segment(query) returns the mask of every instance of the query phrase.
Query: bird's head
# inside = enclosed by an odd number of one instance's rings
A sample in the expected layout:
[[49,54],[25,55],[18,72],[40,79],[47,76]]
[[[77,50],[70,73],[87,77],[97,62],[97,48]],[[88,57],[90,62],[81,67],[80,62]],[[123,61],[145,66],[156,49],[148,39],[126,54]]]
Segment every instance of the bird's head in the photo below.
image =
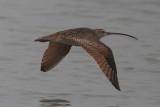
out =
[[107,32],[103,29],[96,29],[94,30],[96,35],[100,38],[105,37],[103,36],[107,35]]

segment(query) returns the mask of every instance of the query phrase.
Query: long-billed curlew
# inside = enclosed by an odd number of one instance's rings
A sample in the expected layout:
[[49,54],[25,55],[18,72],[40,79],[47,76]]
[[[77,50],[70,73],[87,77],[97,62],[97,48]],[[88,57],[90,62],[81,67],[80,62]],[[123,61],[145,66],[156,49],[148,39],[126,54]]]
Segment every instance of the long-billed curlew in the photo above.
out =
[[120,91],[120,89],[117,75],[117,71],[115,62],[113,54],[111,49],[99,40],[105,36],[114,34],[115,35],[122,35],[131,37],[135,39],[137,39],[136,37],[126,34],[121,33],[117,33],[107,32],[103,29],[98,29],[80,28],[74,28],[76,29],[71,29],[57,32],[57,33],[52,34],[41,37],[35,40],[35,41],[44,42],[48,42],[49,40],[49,45],[45,52],[44,53],[41,64],[41,71],[45,72],[48,71],[54,67],[69,53],[71,46],[80,46],[85,50],[95,59],[97,63],[108,79],[113,85],[114,87]]

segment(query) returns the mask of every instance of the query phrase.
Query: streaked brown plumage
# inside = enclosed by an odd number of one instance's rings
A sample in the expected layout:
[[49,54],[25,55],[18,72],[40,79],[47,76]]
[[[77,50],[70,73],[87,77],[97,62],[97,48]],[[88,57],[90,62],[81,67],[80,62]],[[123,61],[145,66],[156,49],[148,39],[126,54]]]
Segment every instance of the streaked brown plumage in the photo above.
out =
[[116,33],[106,32],[106,31],[102,29],[98,29],[80,28],[74,28],[76,29],[71,29],[62,31],[49,35],[41,37],[35,40],[36,41],[45,42],[49,41],[49,45],[44,54],[42,59],[41,66],[41,71],[45,72],[51,69],[57,65],[65,56],[69,53],[71,46],[80,46],[90,54],[96,61],[99,66],[106,76],[116,89],[120,90],[117,74],[117,71],[115,62],[113,54],[111,49],[99,40],[105,36],[114,34],[117,35],[122,35],[131,37],[135,39],[137,39],[137,38],[127,34],[120,33]]

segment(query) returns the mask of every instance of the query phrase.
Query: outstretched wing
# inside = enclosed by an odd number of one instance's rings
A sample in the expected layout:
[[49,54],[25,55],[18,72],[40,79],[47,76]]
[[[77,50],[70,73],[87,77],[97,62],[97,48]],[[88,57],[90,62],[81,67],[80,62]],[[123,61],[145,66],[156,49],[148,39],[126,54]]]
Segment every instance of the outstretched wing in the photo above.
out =
[[109,80],[113,85],[114,87],[120,91],[120,89],[117,75],[117,71],[115,62],[113,54],[111,49],[104,44],[100,41],[92,41],[84,39],[79,39],[75,38],[77,39],[72,39],[71,41],[80,46],[84,49],[95,59],[97,63],[100,67],[101,69]]
[[44,53],[41,64],[41,71],[45,72],[48,71],[57,65],[68,53],[70,51],[71,45],[61,44],[62,43],[49,42],[49,46],[48,47]]

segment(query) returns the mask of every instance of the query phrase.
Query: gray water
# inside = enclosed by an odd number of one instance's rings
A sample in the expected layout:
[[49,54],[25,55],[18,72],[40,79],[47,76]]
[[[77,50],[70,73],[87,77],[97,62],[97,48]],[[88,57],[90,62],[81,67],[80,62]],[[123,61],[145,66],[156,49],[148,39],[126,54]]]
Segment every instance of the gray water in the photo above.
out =
[[[160,0],[11,0],[0,0],[0,81],[0,107],[60,107],[64,106],[75,107],[160,107],[160,26]],[[120,86],[122,90],[121,92],[117,91],[110,83],[103,74],[96,63],[84,50],[79,47],[73,47],[70,52],[58,66],[46,73],[40,72],[40,68],[41,58],[45,49],[47,48],[48,43],[35,43],[34,40],[38,37],[58,31],[76,27],[105,28],[107,31],[127,33],[135,36],[140,39],[137,41],[131,38],[120,36],[114,36],[106,37],[102,39],[104,43],[112,48],[116,61]]]

